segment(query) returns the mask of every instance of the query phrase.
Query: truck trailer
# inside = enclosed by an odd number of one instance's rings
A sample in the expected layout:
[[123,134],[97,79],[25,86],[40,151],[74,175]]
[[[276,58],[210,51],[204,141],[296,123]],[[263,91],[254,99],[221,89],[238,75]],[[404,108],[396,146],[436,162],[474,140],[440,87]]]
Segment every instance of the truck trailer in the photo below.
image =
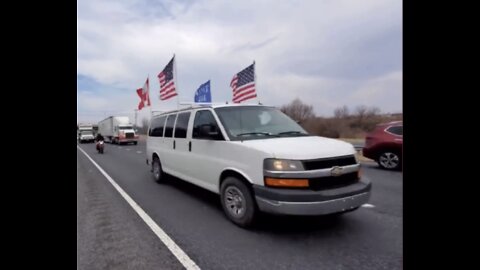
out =
[[133,128],[133,126],[127,116],[111,116],[103,120],[98,123],[98,133],[102,134],[106,142],[114,143],[115,144],[132,143],[137,144],[138,140],[138,135]]

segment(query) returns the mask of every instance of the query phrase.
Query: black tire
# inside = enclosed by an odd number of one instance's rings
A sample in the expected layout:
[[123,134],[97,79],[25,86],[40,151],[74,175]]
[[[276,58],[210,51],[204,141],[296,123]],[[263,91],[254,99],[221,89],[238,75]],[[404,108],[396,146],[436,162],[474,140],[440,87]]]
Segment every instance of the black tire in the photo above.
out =
[[137,145],[137,141],[136,142],[135,140],[134,145]]
[[402,159],[401,155],[396,151],[384,151],[378,156],[377,161],[378,164],[381,168],[389,170],[399,170],[401,169]]
[[258,210],[252,193],[247,185],[235,177],[227,177],[223,182],[220,189],[221,204],[224,211],[229,220],[241,227],[251,227],[258,216]]
[[164,182],[165,178],[164,172],[163,172],[162,168],[161,163],[158,157],[154,157],[152,163],[152,172],[154,180],[158,183],[160,183]]

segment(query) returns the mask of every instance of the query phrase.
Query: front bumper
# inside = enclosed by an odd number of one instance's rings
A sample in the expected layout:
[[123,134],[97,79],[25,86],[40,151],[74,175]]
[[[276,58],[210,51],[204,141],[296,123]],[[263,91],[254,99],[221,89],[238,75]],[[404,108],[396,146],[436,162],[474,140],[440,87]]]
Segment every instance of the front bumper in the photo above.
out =
[[265,212],[277,214],[300,215],[323,215],[352,210],[368,202],[371,191],[371,182],[364,178],[358,182],[348,186],[332,189],[316,191],[312,190],[294,189],[278,189],[255,185],[253,186],[257,204],[260,210]]

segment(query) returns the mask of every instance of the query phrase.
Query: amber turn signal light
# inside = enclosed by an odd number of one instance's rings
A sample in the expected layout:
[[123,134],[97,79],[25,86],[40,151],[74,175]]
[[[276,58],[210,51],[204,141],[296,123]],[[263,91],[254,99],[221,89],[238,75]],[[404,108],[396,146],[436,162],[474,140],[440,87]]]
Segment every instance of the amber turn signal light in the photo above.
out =
[[277,187],[308,187],[309,183],[308,179],[292,179],[274,178],[266,177],[265,180],[265,184],[266,186]]

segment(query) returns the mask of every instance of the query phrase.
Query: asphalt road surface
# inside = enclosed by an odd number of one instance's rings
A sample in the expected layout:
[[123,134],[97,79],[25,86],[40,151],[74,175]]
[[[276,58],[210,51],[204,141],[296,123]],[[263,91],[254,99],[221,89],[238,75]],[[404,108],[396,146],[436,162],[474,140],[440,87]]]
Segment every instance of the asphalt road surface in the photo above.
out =
[[[363,175],[373,182],[372,196],[368,205],[338,218],[278,216],[262,215],[259,224],[249,231],[238,227],[225,218],[217,195],[172,177],[164,184],[155,183],[145,162],[145,141],[137,145],[116,145],[106,144],[104,155],[96,153],[94,144],[80,144],[81,148],[106,172],[201,269],[402,269],[403,259],[403,205],[403,182],[402,173],[382,170],[374,163],[363,163]],[[155,234],[106,178],[81,151],[77,149],[77,269],[185,269],[169,249]]]

